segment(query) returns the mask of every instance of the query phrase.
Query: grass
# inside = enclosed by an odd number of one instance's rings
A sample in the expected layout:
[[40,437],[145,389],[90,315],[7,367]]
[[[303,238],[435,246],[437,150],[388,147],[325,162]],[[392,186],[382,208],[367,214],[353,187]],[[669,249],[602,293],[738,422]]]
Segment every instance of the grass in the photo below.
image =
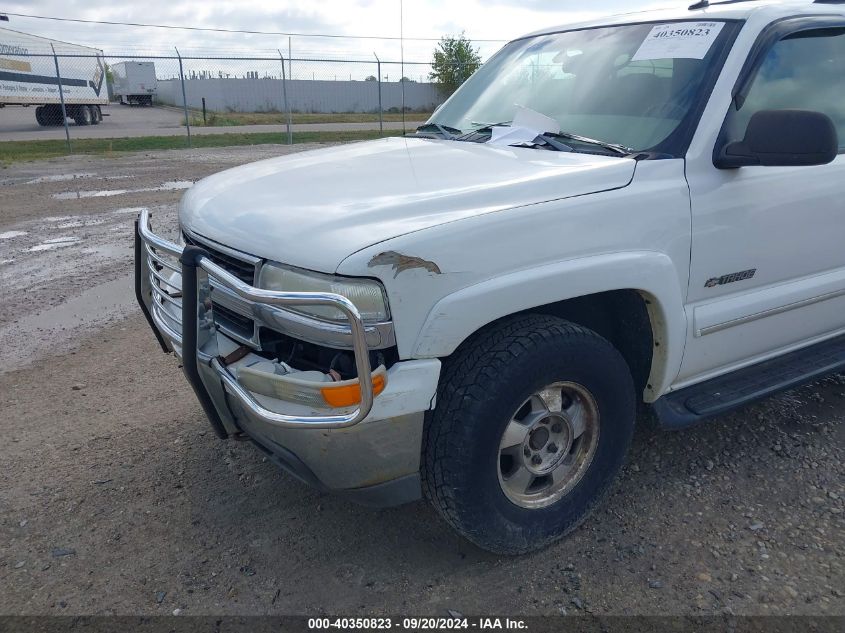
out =
[[[71,141],[74,154],[109,155],[113,153],[176,149],[185,149],[187,145],[185,136],[151,136],[149,137],[102,139],[80,139]],[[39,160],[68,155],[67,147],[64,140],[41,140],[37,141],[12,141],[0,143],[0,163],[5,165],[17,162]],[[192,148],[238,146],[268,144],[285,144],[287,139],[283,133],[234,133],[192,136]],[[336,143],[376,139],[382,136],[378,130],[369,131],[321,132],[293,132],[293,143]],[[385,132],[384,136],[397,136],[402,132]]]
[[[231,126],[277,124],[286,124],[286,115],[280,112],[246,113],[208,112],[204,124],[201,112],[192,111],[191,125],[199,127],[204,126]],[[380,116],[376,113],[292,113],[292,124],[339,123],[355,123],[378,122]],[[405,121],[425,121],[430,118],[431,113],[406,112]],[[383,120],[387,122],[402,122],[402,113],[389,113],[385,112]]]

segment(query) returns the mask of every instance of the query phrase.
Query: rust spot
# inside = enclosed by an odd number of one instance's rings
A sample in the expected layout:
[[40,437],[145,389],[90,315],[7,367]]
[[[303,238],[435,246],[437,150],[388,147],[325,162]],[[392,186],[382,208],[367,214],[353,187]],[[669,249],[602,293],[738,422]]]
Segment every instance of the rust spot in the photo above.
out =
[[398,277],[399,274],[405,271],[417,268],[421,268],[433,274],[442,274],[438,265],[434,262],[417,257],[405,255],[394,251],[388,251],[379,254],[373,257],[367,265],[371,268],[376,266],[387,265],[392,266],[394,271],[394,278]]

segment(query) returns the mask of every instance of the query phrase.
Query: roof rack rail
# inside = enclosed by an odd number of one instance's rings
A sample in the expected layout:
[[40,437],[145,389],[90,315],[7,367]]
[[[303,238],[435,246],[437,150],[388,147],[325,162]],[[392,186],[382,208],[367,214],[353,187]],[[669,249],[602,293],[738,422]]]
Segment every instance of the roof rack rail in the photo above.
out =
[[[741,3],[746,2],[757,1],[759,0],[723,0],[716,2],[711,2],[708,0],[700,0],[689,7],[689,10],[702,10],[714,5],[721,5]],[[845,0],[813,0],[813,3],[818,4],[845,4]]]
[[[708,0],[701,0],[690,6],[689,5],[689,10],[696,10],[705,9],[711,6],[733,4],[756,1],[761,1],[759,0],[721,0],[717,2],[711,2]],[[845,0],[814,0],[817,2],[823,2],[838,3],[845,2]]]

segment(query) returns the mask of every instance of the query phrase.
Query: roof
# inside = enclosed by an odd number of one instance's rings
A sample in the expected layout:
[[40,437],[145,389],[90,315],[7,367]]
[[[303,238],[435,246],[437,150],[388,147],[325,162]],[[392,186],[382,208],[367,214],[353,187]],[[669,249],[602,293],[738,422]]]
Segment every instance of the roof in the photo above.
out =
[[656,9],[619,14],[576,23],[565,24],[536,31],[523,37],[527,37],[576,29],[650,22],[711,19],[747,20],[752,16],[768,22],[784,17],[819,14],[845,14],[845,2],[816,2],[812,0],[755,0],[727,2],[712,0],[710,6],[705,8],[691,9],[686,5],[693,5],[697,0],[689,0],[682,6],[669,9]]
[[4,43],[9,42],[17,44],[24,44],[31,54],[43,54],[53,52],[49,45],[54,43],[57,53],[80,53],[79,49],[87,49],[102,54],[102,50],[92,47],[49,38],[3,27],[0,30],[0,35],[3,39]]

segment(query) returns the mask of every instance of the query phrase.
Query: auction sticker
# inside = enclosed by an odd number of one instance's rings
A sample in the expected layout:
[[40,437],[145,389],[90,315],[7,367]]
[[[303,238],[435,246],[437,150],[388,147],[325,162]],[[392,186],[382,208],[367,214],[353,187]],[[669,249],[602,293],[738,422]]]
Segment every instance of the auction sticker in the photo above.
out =
[[654,27],[633,57],[631,61],[642,61],[664,59],[704,59],[724,26],[724,22],[686,22],[660,25]]

